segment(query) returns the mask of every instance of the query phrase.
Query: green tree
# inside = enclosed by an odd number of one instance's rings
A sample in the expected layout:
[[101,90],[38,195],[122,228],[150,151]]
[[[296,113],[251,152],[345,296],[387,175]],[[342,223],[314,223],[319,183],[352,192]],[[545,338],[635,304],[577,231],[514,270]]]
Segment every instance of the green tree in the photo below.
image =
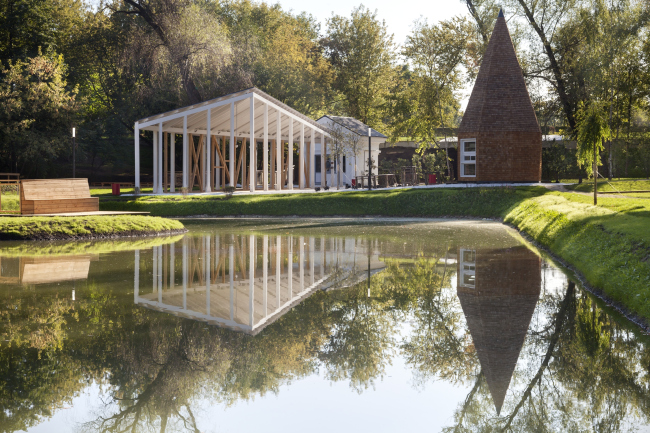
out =
[[597,205],[597,189],[598,167],[601,163],[600,156],[600,152],[604,150],[604,142],[610,138],[611,134],[605,111],[604,106],[601,102],[593,101],[588,106],[582,105],[579,110],[577,117],[577,160],[580,167],[585,166],[592,165],[592,174],[594,182],[594,205]]
[[0,84],[0,98],[2,109],[0,113],[0,165],[4,171],[17,170],[25,175],[40,176],[57,173],[55,163],[67,155],[71,148],[70,138],[74,117],[78,106],[77,89],[68,90],[65,78],[66,67],[61,56],[51,52],[21,61],[11,62],[7,68],[3,69]]
[[377,19],[377,11],[373,12],[362,6],[353,9],[350,18],[335,15],[328,19],[326,35],[322,42],[325,55],[332,65],[335,72],[334,87],[342,97],[343,112],[376,129],[382,129],[385,111],[385,105],[395,78],[394,64],[395,60],[393,37],[388,31],[386,23]]

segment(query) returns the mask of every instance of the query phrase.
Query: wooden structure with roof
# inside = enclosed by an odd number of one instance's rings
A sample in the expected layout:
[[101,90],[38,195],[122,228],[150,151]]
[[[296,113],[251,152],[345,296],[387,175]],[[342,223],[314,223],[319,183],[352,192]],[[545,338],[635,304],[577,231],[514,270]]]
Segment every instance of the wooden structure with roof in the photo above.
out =
[[498,415],[499,414],[512,378],[541,290],[541,259],[524,245],[502,249],[480,250],[458,249],[457,292],[480,363]]
[[[330,136],[325,128],[312,119],[302,114],[256,88],[250,88],[245,90],[197,104],[141,119],[135,123],[135,186],[140,189],[140,135],[142,131],[153,131],[153,193],[158,194],[173,192],[180,186],[190,193],[197,185],[201,192],[208,192],[229,186],[251,191],[275,189],[293,189],[295,178],[299,189],[315,188],[315,143],[323,143],[325,150],[321,156],[323,166],[325,161],[327,141]],[[176,181],[175,153],[176,138],[180,135],[182,145],[182,157],[180,185]],[[297,146],[297,162],[294,158],[294,146]]]
[[502,10],[498,17],[479,70],[477,78],[458,132],[459,148],[457,169],[459,181],[492,182],[539,182],[541,178],[541,163],[542,135],[526,86]]

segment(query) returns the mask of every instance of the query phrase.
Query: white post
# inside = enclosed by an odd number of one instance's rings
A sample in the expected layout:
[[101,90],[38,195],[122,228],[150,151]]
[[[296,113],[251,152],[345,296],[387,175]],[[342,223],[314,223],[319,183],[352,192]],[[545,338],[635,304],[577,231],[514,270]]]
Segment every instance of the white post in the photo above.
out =
[[[310,159],[309,163],[310,171],[310,188],[315,188],[315,160],[316,162],[315,155],[315,136],[316,134],[314,129],[312,127],[311,132],[310,153],[309,157]],[[321,171],[322,173],[322,166]]]
[[277,236],[276,239],[276,292],[278,297],[281,298],[281,236]]
[[277,111],[276,132],[276,168],[275,177],[276,175],[275,184],[275,189],[278,190],[282,189],[281,181],[282,177],[282,137],[281,118],[281,114],[280,110],[275,110]]
[[170,137],[170,151],[169,155],[170,161],[170,192],[173,193],[175,192],[175,182],[176,178],[175,171],[175,140],[176,134],[171,132]]
[[250,129],[250,141],[249,162],[249,166],[250,192],[255,192],[256,182],[256,160],[255,149],[256,145],[255,138],[255,116],[254,97],[255,96],[251,95],[250,100],[250,106],[249,111],[250,119],[249,123]]
[[158,188],[157,193],[162,195],[163,191],[163,132],[163,126],[162,121],[159,125],[158,140],[158,158],[157,162],[158,168],[157,175],[157,182]]
[[310,236],[309,240],[310,266],[311,280],[310,285],[313,285],[315,282],[315,262],[314,264],[315,258],[315,238]]
[[327,186],[327,176],[326,165],[327,157],[326,152],[327,150],[325,144],[325,137],[322,132],[320,135],[321,141],[320,139],[321,161],[321,180],[320,184],[322,188]]
[[[234,102],[231,102],[230,111],[230,130],[229,153],[229,164],[230,182],[230,186],[236,187],[236,180],[234,179],[235,161],[235,135],[234,131],[235,127],[235,107]],[[244,187],[242,184],[242,188]]]
[[[335,174],[340,168],[339,165],[338,156],[333,153],[333,150],[335,153],[335,150],[333,146],[330,152],[332,156],[331,166],[330,179],[329,186],[332,187],[336,185],[338,190],[339,186],[335,179],[336,179]],[[324,142],[328,139],[324,137]]]
[[157,193],[158,178],[157,173],[158,175],[158,135],[158,131],[153,131],[153,182],[152,193],[155,194]]
[[268,192],[269,174],[269,160],[268,131],[268,104],[264,103],[263,134],[264,134],[263,141],[263,190]]
[[[255,239],[253,235],[250,235],[249,238],[249,297],[249,323],[252,331],[254,320],[254,282],[255,274],[254,276],[255,266]],[[253,100],[251,97],[251,103]]]
[[175,243],[171,243],[173,244],[170,244],[170,260],[169,267],[170,265],[169,282],[169,287],[172,291],[175,287]]
[[263,240],[263,261],[262,259],[263,265],[263,317],[266,317],[268,313],[267,304],[268,280],[268,252],[269,242],[268,235],[264,235]]
[[292,273],[293,267],[293,249],[292,238],[290,235],[288,238],[287,236],[288,242],[288,288],[289,296],[290,300],[293,296],[292,293],[293,277]]
[[211,274],[211,238],[209,234],[205,239],[205,247],[206,253],[204,266],[205,266],[206,292],[206,313],[209,317],[211,313],[210,310]]
[[305,132],[304,123],[301,122],[300,125],[299,151],[299,189],[303,190],[305,187]]
[[135,159],[135,187],[140,189],[140,131],[138,122],[136,121],[134,131],[134,137]]
[[164,279],[163,270],[163,249],[164,247],[162,245],[157,247],[158,251],[158,283],[159,303],[163,304],[162,303],[162,299],[163,277]]
[[204,192],[211,192],[212,179],[211,172],[212,167],[211,162],[211,111],[210,107],[207,111],[207,124],[206,131],[205,154],[205,161],[204,168],[205,172],[204,179]]
[[304,269],[305,265],[304,260],[305,260],[304,249],[304,237],[299,237],[299,264],[300,272],[299,270],[300,287],[300,291],[303,291],[305,287],[304,284]]
[[188,282],[188,251],[187,238],[183,238],[182,253],[182,271],[183,305],[183,309],[187,308],[187,301],[186,297]]
[[152,271],[152,289],[153,293],[156,293],[158,285],[157,284],[158,265],[157,254],[157,248],[155,245],[152,249],[153,266]]
[[288,164],[287,170],[288,168],[287,179],[287,185],[289,190],[293,190],[293,185],[294,187],[293,181],[294,177],[293,176],[293,149],[294,137],[293,132],[294,120],[291,118],[289,118],[289,129],[288,152]]
[[139,277],[140,271],[139,273],[140,263],[140,250],[135,250],[134,259],[134,303],[136,303],[137,305],[139,294]]
[[183,174],[182,176],[183,182],[182,188],[188,188],[189,182],[189,175],[188,171],[189,161],[189,146],[187,128],[187,116],[184,116],[183,121],[183,168],[182,166]]
[[230,294],[230,321],[234,320],[234,246],[231,244],[229,247],[229,272]]

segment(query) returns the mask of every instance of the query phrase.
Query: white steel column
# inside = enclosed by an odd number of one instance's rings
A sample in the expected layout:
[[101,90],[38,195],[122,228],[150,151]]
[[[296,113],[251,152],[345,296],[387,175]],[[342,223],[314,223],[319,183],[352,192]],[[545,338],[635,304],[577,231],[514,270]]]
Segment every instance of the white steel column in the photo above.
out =
[[189,164],[189,147],[187,129],[187,116],[184,116],[183,121],[183,164],[182,168],[183,172],[182,176],[183,182],[182,188],[188,188],[189,180],[188,166]]
[[[249,114],[250,116],[249,124],[250,130],[250,140],[249,163],[249,188],[250,192],[254,192],[256,185],[256,175],[257,177],[256,168],[256,160],[255,149],[256,145],[255,138],[255,115],[254,104],[255,100],[252,94],[249,100],[250,102]],[[241,187],[244,187],[243,182]]]
[[140,189],[140,131],[138,122],[136,121],[134,131],[134,138],[135,160],[135,187]]
[[290,236],[287,237],[288,243],[288,286],[289,298],[291,299],[293,296],[292,291],[293,287],[293,277],[292,273],[293,269],[293,238]]
[[211,275],[211,236],[207,235],[205,239],[205,247],[206,253],[204,265],[205,267],[206,291],[206,313],[209,317],[211,313],[210,309]]
[[[254,318],[254,289],[255,253],[255,239],[252,234],[249,238],[249,298],[249,324],[252,330]],[[253,100],[251,97],[251,103]]]
[[[229,153],[229,164],[230,182],[230,186],[236,187],[236,180],[234,179],[235,161],[235,136],[234,132],[235,126],[235,107],[234,102],[231,102],[230,107],[230,130]],[[242,189],[244,186],[242,183]]]
[[263,190],[268,192],[269,174],[269,161],[268,130],[268,104],[264,103],[263,132],[264,135],[263,140]]
[[211,109],[208,107],[207,114],[206,139],[204,147],[205,148],[204,169],[205,170],[204,177],[204,192],[211,192],[211,188],[213,180],[211,174],[212,167],[211,160]]
[[282,154],[281,115],[280,110],[276,110],[277,112],[276,131],[276,168],[275,177],[276,175],[275,184],[275,190],[281,190],[282,188],[281,182],[282,178],[282,161],[283,159]]
[[162,245],[157,247],[158,253],[158,274],[157,278],[158,282],[158,293],[159,303],[163,304],[162,303],[162,299],[163,277],[164,279],[163,272],[163,247]]
[[158,188],[157,193],[161,195],[164,191],[163,186],[163,151],[164,153],[163,144],[164,146],[163,139],[163,126],[162,121],[159,125],[158,140],[157,144],[158,146],[158,162],[157,160],[158,169],[157,173],[158,177]]
[[291,118],[289,118],[289,132],[288,149],[287,180],[287,185],[289,190],[293,190],[294,183],[293,182],[294,177],[293,176],[293,149],[294,137],[293,132],[294,120]]
[[183,300],[183,309],[187,308],[186,296],[188,283],[188,251],[187,238],[183,238],[182,253],[182,278]]
[[315,282],[315,239],[314,237],[310,237],[309,239],[310,269],[311,276],[311,280],[310,284],[313,285]]
[[155,194],[157,193],[158,175],[157,177],[158,171],[158,131],[153,131],[153,178],[152,193]]
[[175,170],[175,141],[176,133],[170,133],[170,151],[169,155],[170,161],[170,177],[169,182],[170,188],[170,192],[173,193],[175,192],[175,183],[176,179]]
[[301,122],[300,125],[299,151],[299,189],[304,189],[305,187],[305,132],[304,123]]
[[320,265],[321,278],[325,278],[325,267],[326,259],[325,242],[325,238],[321,236],[320,243],[320,248],[321,252]]
[[277,236],[276,239],[276,291],[278,298],[278,305],[280,305],[281,291],[281,236]]
[[[315,188],[315,160],[316,162],[315,155],[315,136],[316,134],[314,129],[312,127],[311,132],[310,150],[309,155],[309,169],[310,175],[309,184],[310,188]],[[322,166],[321,171],[322,173]]]
[[170,265],[169,280],[169,287],[172,291],[175,287],[175,243],[171,243],[173,244],[170,244],[170,260],[169,267]]
[[263,240],[263,293],[263,317],[266,317],[268,313],[267,303],[268,281],[268,264],[269,266],[268,252],[269,242],[268,235],[264,235]]
[[134,301],[136,304],[138,299],[139,293],[139,278],[140,274],[139,270],[140,266],[140,250],[135,250],[134,259]]
[[230,321],[234,320],[234,245],[231,244],[229,247],[229,272],[230,294]]
[[326,152],[327,150],[325,144],[325,136],[321,131],[320,136],[321,166],[321,179],[320,183],[321,187],[327,186],[327,176],[326,163],[327,157]]
[[304,269],[305,265],[304,260],[305,262],[304,243],[304,237],[299,237],[299,269],[300,289],[301,293],[305,288],[304,283]]

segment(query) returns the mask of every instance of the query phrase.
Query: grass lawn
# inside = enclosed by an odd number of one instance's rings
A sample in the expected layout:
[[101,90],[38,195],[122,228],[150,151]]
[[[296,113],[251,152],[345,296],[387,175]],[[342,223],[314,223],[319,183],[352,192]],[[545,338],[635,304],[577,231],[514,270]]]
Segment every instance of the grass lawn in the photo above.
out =
[[[607,192],[622,191],[620,192],[637,190],[650,191],[650,180],[646,179],[614,179],[611,181],[607,181],[603,179],[598,179],[598,191]],[[583,180],[583,184],[578,184],[567,186],[568,189],[581,192],[593,192],[593,180]]]
[[173,233],[184,229],[183,224],[176,220],[138,215],[121,215],[116,216],[64,217],[0,217],[0,240],[44,240],[67,239],[100,238],[123,236],[134,236],[161,233]]
[[371,191],[322,192],[312,194],[244,195],[226,199],[222,196],[175,197],[157,196],[114,199],[100,199],[100,210],[122,210],[149,211],[154,215],[174,216],[197,215],[324,216],[457,217],[499,218],[515,226],[552,251],[586,277],[587,281],[616,302],[650,322],[650,200],[618,197],[609,195],[599,197],[597,206],[592,205],[593,197],[581,194],[554,192],[543,187],[404,189],[384,191]]

